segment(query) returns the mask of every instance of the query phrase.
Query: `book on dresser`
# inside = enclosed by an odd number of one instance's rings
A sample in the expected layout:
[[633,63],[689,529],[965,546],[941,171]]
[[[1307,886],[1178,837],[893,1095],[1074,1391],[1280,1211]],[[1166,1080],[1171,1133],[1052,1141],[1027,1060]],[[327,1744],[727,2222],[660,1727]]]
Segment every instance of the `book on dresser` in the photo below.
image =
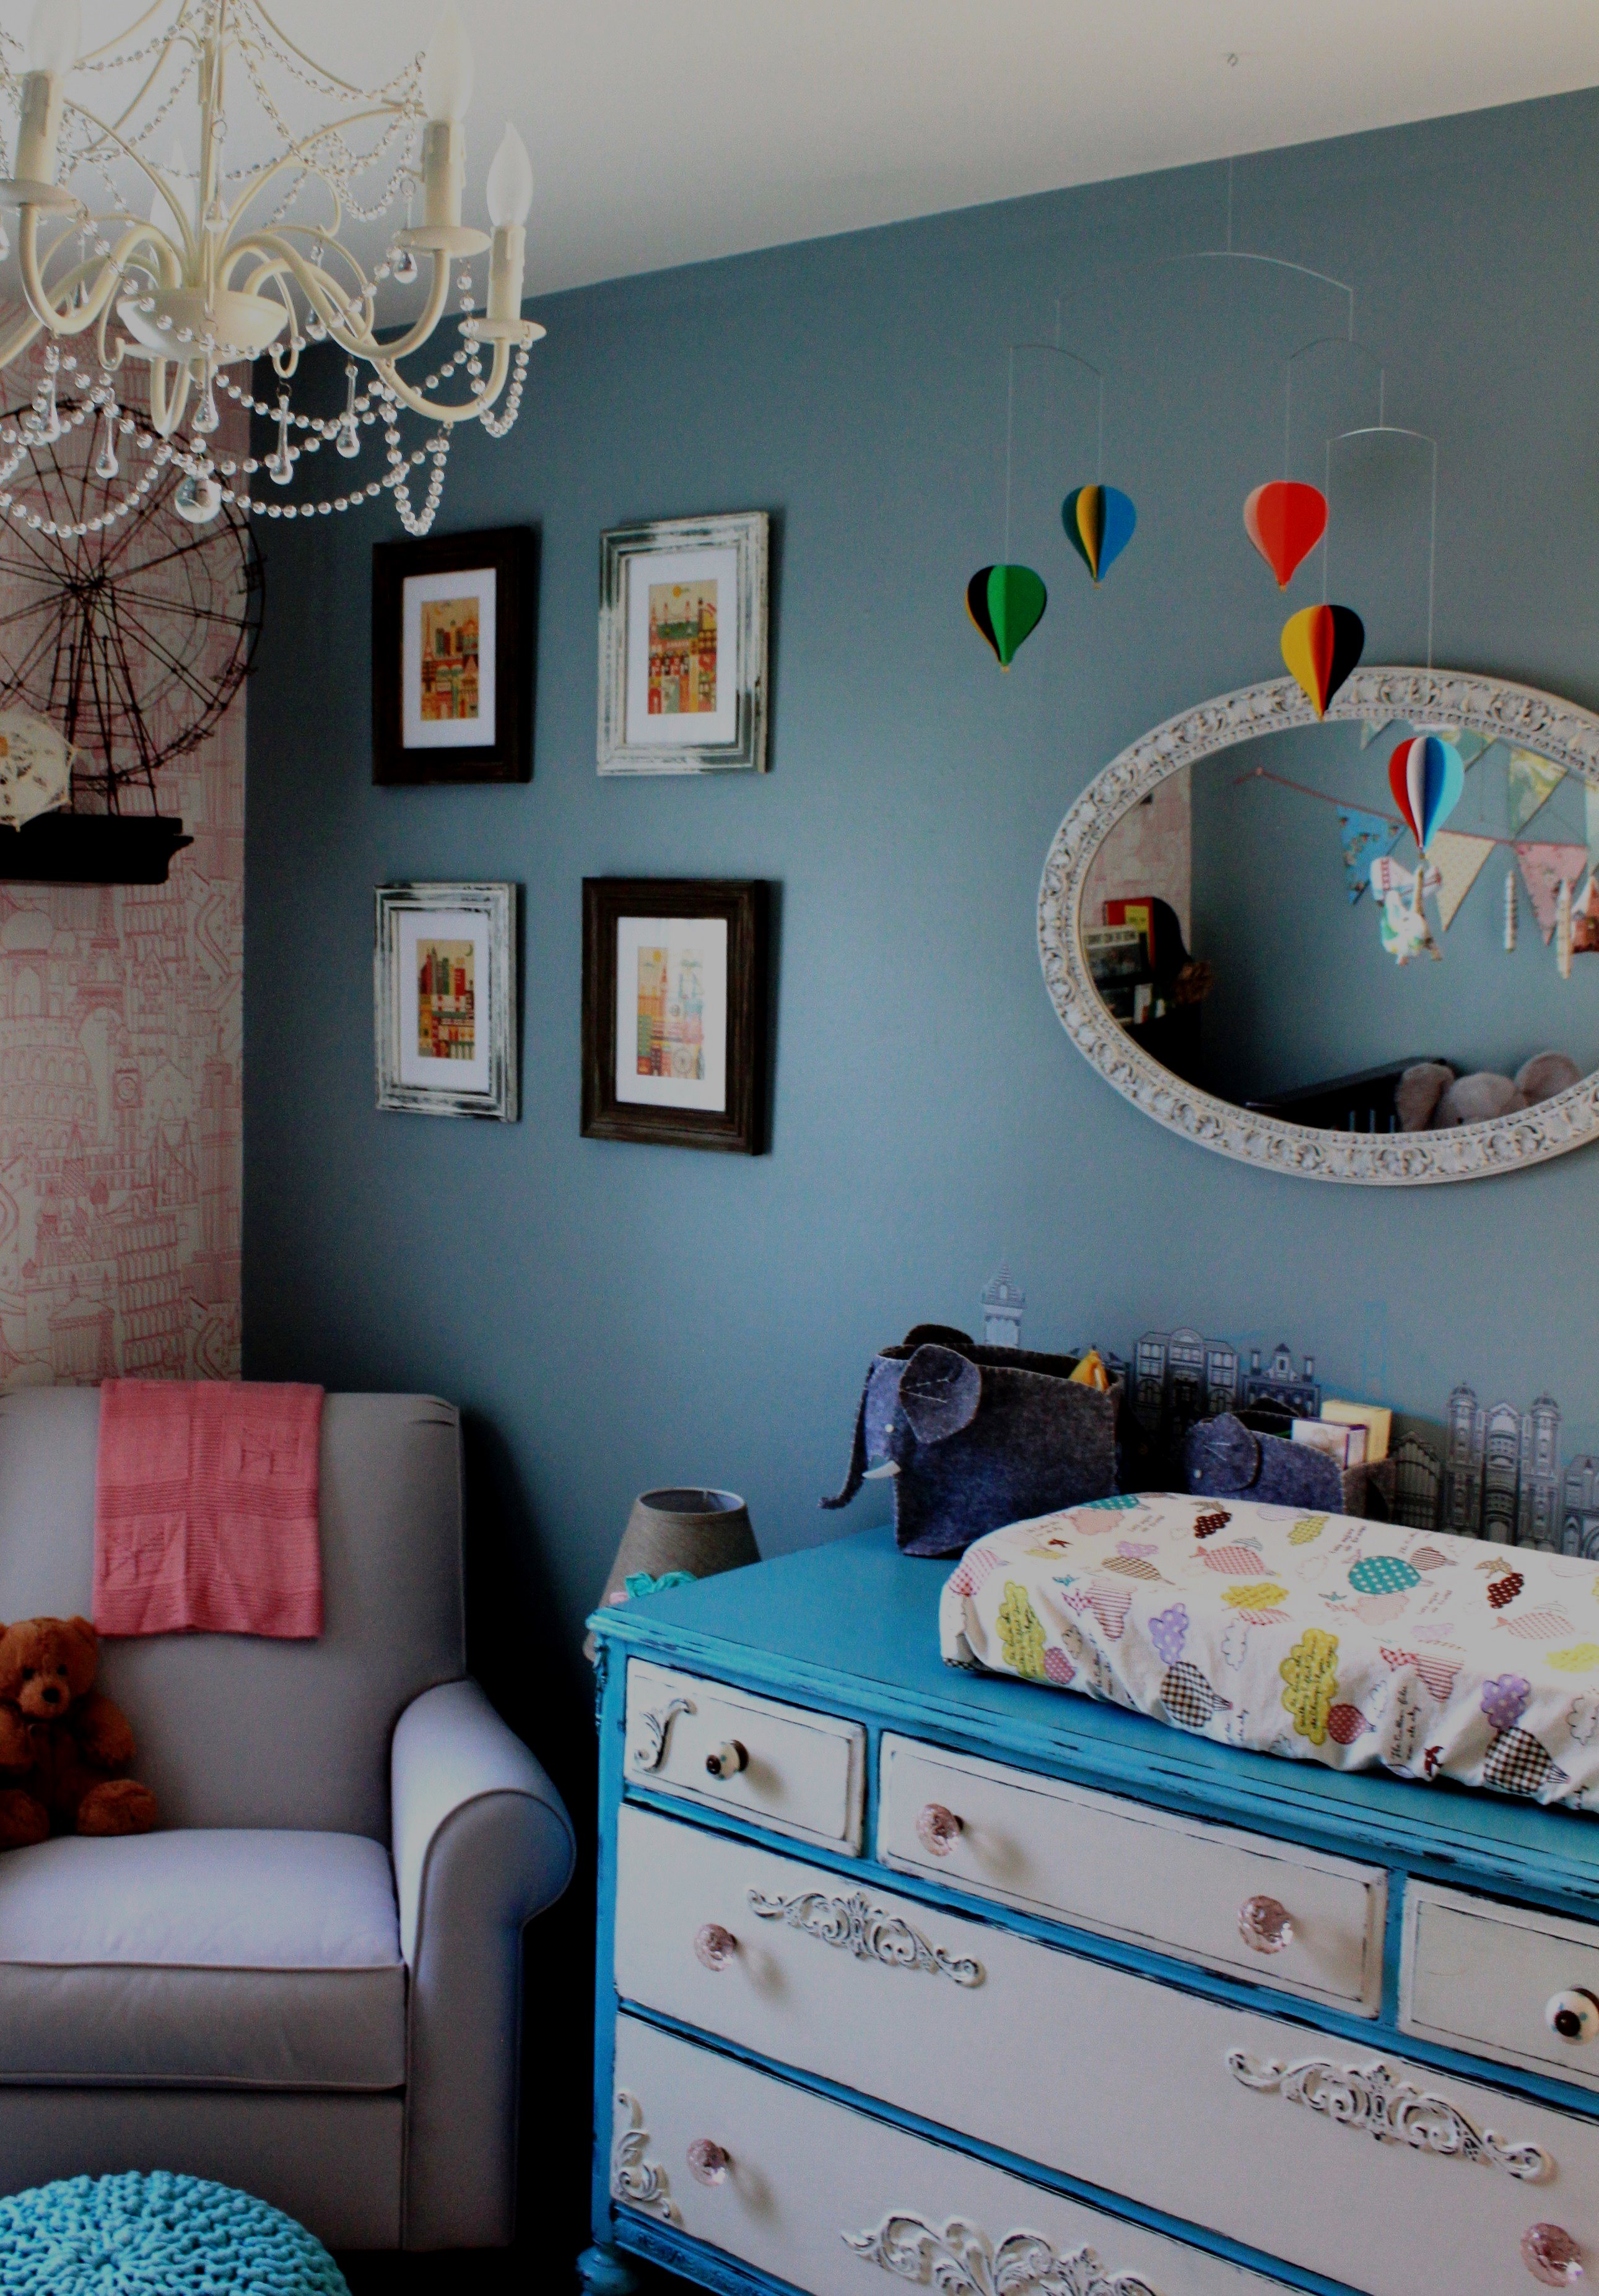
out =
[[1381,2296],[1505,2296],[1599,2273],[1599,1820],[1496,1795],[1283,1762],[1181,1732],[1117,1706],[944,1665],[939,1655],[938,1597],[949,1565],[903,1557],[884,1529],[597,1614],[601,1805],[594,2241],[579,2264],[590,2296],[627,2296],[642,2261],[732,2296],[872,2296],[895,2280],[954,2296],[1264,2296],[1283,2289]]

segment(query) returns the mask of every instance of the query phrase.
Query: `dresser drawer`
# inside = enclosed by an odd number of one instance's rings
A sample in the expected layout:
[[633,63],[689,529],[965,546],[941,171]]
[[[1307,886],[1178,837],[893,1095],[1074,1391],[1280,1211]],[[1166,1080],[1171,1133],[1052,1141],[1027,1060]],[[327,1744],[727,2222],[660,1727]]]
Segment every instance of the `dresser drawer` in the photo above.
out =
[[[1057,2194],[625,2017],[617,2029],[611,2189],[619,2209],[660,2220],[816,2296],[888,2296],[895,2280],[949,2287],[952,2296],[1008,2289],[1061,2296],[1283,2296],[1282,2284]],[[701,2177],[689,2167],[690,2147],[707,2140],[721,2148],[726,2162],[699,2155]],[[1045,2244],[1020,2271],[1022,2243]]]
[[703,1804],[728,1808],[776,1832],[856,1853],[861,1849],[865,1734],[861,1725],[773,1702],[705,1679],[634,1658],[628,1664],[624,1782]]
[[[1599,2089],[1599,1928],[1412,1881],[1406,1892],[1399,2021],[1404,2031]],[[1576,2031],[1557,2031],[1552,2021],[1558,2013]]]
[[[1386,1880],[1383,1872],[1004,1767],[886,1734],[882,1742],[877,1841],[880,1861],[968,1891],[1374,2016],[1380,2009]],[[1275,1908],[1286,1915],[1288,1943],[1274,1942]],[[1245,1932],[1246,1908],[1258,1914],[1253,1945]]]
[[709,1834],[636,1807],[620,1811],[615,1980],[624,1998],[1238,2241],[1374,2296],[1505,2296],[1526,2283],[1519,2243],[1535,2225],[1561,2225],[1599,2266],[1599,2127],[1571,2115],[1411,2064],[1374,2046],[1233,2008],[724,1836]]

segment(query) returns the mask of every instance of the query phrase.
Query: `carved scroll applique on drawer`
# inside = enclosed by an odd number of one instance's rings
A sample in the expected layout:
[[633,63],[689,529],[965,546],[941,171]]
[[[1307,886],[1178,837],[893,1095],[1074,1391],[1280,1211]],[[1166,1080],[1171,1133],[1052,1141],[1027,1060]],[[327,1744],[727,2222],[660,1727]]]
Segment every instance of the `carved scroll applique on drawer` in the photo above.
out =
[[939,2231],[912,2214],[892,2213],[873,2231],[842,2234],[848,2247],[901,2280],[937,2288],[942,2296],[1158,2296],[1142,2277],[1105,2272],[1093,2249],[1085,2247],[1058,2254],[1042,2236],[1021,2230],[1010,2234],[996,2246],[979,2227],[953,2218]]
[[934,1946],[904,1919],[871,1906],[861,1891],[834,1897],[815,1890],[787,1897],[769,1896],[752,1887],[746,1892],[751,1910],[763,1920],[777,1921],[864,1960],[874,1960],[890,1966],[941,1974],[967,1988],[983,1984],[985,1973],[982,1964],[972,1957],[956,1957]]
[[671,1723],[678,1713],[694,1714],[696,1710],[693,1701],[681,1697],[673,1697],[661,1709],[641,1711],[638,1717],[639,1739],[632,1750],[632,1764],[638,1770],[652,1771],[658,1768],[664,1757]]
[[615,2200],[673,2226],[681,2222],[678,2210],[670,2197],[668,2179],[660,2164],[644,2159],[651,2141],[636,2099],[624,2088],[616,2092],[616,2103],[627,2116],[627,2124],[618,2130],[613,2144],[611,2168],[611,2191]]
[[1266,2093],[1273,2093],[1343,2125],[1364,2131],[1378,2140],[1498,2169],[1522,2181],[1538,2181],[1554,2172],[1551,2157],[1536,2143],[1505,2143],[1491,2131],[1479,2132],[1455,2106],[1436,2094],[1422,2091],[1379,2061],[1364,2068],[1336,2065],[1326,2060],[1307,2060],[1290,2065],[1254,2058],[1240,2048],[1228,2053],[1228,2068],[1242,2085]]

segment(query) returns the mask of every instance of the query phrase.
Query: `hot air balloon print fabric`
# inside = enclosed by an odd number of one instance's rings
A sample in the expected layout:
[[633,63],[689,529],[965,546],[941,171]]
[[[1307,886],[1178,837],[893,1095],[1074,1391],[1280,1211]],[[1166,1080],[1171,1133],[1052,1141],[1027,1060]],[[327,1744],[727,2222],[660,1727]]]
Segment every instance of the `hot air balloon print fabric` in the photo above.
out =
[[1439,1778],[1569,1808],[1599,1813],[1599,1571],[1582,1559],[1245,1500],[1147,1494],[1100,1501],[992,1531],[968,1549],[941,1591],[940,1647],[945,1660],[1114,1702],[1221,1742],[1346,1770],[1379,1767],[1424,1784]]

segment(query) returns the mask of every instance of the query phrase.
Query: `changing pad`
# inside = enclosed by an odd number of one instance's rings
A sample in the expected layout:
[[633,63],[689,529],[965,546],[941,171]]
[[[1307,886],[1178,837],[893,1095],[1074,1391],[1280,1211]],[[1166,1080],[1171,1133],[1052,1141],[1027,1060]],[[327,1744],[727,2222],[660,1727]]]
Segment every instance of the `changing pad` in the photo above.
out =
[[940,1641],[944,1659],[1119,1703],[1218,1742],[1347,1769],[1382,1765],[1403,1776],[1485,1787],[1566,1808],[1599,1809],[1599,1571],[1591,1561],[1246,1500],[1149,1494],[1109,1498],[993,1531],[971,1546],[941,1592]]

